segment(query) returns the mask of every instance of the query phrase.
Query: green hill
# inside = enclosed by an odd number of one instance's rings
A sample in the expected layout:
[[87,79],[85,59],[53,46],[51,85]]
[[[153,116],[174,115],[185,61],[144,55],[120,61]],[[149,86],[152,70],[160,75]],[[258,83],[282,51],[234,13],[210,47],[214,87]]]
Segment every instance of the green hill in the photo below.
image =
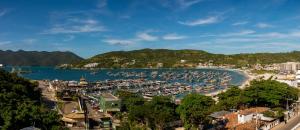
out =
[[155,67],[158,63],[163,63],[163,67],[177,67],[183,65],[179,62],[182,60],[186,60],[185,64],[191,64],[196,65],[199,63],[206,63],[210,62],[216,65],[227,64],[236,65],[237,67],[244,66],[258,63],[262,64],[266,64],[279,63],[291,61],[300,61],[300,52],[296,51],[285,53],[264,53],[242,54],[227,55],[221,54],[214,54],[199,50],[179,50],[157,49],[141,49],[143,50],[123,51],[115,51],[97,55],[83,61],[75,65],[78,67],[81,67],[86,64],[91,63],[99,63],[98,67],[101,68],[145,68],[150,66],[150,65]]
[[5,51],[1,51],[0,49],[0,64],[8,65],[21,66],[54,66],[62,64],[67,64],[79,62],[84,59],[71,52],[64,52],[56,51],[52,52],[40,51],[42,52],[34,51],[25,51],[21,50],[17,51],[9,51],[11,50]]

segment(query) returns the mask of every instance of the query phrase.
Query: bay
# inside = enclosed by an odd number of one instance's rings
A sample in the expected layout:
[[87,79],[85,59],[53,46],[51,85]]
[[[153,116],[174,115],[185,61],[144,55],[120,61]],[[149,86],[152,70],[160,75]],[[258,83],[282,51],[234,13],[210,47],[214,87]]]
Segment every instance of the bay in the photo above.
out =
[[[224,73],[224,72],[230,75],[231,76],[231,80],[229,81],[230,85],[240,85],[247,79],[245,75],[237,71],[228,70],[224,69],[212,69],[208,68],[198,69],[147,69],[105,69],[95,70],[91,71],[91,70],[69,69],[57,69],[54,67],[47,67],[27,66],[21,66],[16,68],[21,69],[21,70],[30,71],[30,73],[24,73],[19,75],[23,77],[34,80],[53,80],[57,79],[62,80],[72,80],[79,81],[80,78],[83,77],[88,81],[91,82],[102,81],[106,80],[127,79],[135,79],[139,77],[135,77],[113,76],[109,75],[110,73],[113,74],[120,72],[136,73],[140,73],[142,72],[146,74],[147,75],[144,79],[153,80],[162,80],[162,79],[158,77],[154,78],[150,76],[152,72],[157,71],[158,75],[163,73],[164,72],[184,73],[189,72],[196,72],[194,71],[203,72],[209,72]],[[6,69],[4,70],[11,71],[12,67],[9,66],[4,68]],[[186,83],[186,81],[180,80],[172,80],[175,82],[181,82]]]

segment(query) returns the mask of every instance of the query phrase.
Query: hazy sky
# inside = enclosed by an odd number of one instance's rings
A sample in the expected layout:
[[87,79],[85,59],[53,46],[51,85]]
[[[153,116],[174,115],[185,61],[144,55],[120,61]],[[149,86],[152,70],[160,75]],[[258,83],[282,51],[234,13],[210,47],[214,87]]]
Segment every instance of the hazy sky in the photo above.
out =
[[83,57],[89,57],[95,54],[111,51],[120,50],[129,50],[147,48],[190,49],[196,49],[208,51],[214,53],[221,53],[230,54],[234,53],[263,52],[282,52],[296,50],[300,50],[300,0],[0,0],[0,49],[5,50],[9,49],[13,50],[17,50],[21,49],[26,50],[53,51],[57,50],[64,51],[71,51]]

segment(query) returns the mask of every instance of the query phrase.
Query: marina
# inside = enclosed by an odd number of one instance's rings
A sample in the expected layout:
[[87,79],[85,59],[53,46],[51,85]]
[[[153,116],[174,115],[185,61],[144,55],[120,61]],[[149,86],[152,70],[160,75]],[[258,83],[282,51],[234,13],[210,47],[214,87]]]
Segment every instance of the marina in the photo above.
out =
[[[95,94],[105,92],[113,93],[117,90],[124,90],[142,94],[145,98],[149,98],[160,95],[165,96],[173,96],[177,98],[180,98],[189,93],[193,93],[209,94],[224,90],[232,85],[241,85],[246,80],[246,76],[241,73],[232,70],[216,69],[112,69],[88,70],[62,69],[57,69],[50,67],[18,67],[18,70],[25,70],[31,73],[19,73],[19,75],[29,79],[40,80],[56,81],[55,85],[59,83],[64,88],[73,88],[78,89],[78,85],[80,89],[84,93]],[[6,67],[5,69],[10,72],[16,69],[13,67]]]

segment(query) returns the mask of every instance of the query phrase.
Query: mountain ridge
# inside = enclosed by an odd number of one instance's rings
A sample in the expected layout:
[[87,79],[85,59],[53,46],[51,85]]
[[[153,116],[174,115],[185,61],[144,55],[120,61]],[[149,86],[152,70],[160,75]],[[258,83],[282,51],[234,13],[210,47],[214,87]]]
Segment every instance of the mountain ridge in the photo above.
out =
[[70,64],[79,62],[84,59],[80,57],[72,52],[68,51],[51,51],[53,52],[45,51],[28,51],[20,50],[16,51],[8,50],[0,50],[0,64],[18,66],[56,66],[62,64]]
[[159,63],[163,63],[163,67],[182,67],[184,66],[181,62],[183,59],[185,64],[190,64],[195,66],[199,63],[212,63],[216,65],[220,65],[227,64],[234,65],[237,67],[241,67],[249,65],[258,64],[256,63],[262,64],[266,64],[279,63],[291,61],[300,62],[300,51],[283,52],[275,53],[252,53],[230,54],[215,54],[211,53],[201,50],[185,49],[181,50],[159,49],[149,49],[148,48],[144,49],[127,51],[115,51],[99,54],[87,59],[83,60],[75,65],[77,67],[82,67],[86,64],[93,63],[99,63],[98,68],[147,68],[150,66],[155,66]]

